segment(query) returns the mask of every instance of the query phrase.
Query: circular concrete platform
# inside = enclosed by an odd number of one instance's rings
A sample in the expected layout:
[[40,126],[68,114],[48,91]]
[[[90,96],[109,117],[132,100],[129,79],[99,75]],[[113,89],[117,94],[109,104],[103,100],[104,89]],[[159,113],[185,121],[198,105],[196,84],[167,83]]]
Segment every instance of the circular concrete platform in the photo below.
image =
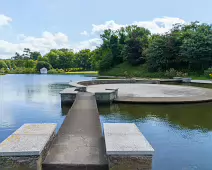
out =
[[154,84],[100,84],[98,85],[92,85],[87,87],[87,92],[92,92],[104,90],[110,88],[110,89],[114,89],[118,88],[118,98],[114,101],[116,102],[147,103],[186,103],[205,102],[212,101],[212,90],[210,89],[193,87],[185,86],[170,85]]

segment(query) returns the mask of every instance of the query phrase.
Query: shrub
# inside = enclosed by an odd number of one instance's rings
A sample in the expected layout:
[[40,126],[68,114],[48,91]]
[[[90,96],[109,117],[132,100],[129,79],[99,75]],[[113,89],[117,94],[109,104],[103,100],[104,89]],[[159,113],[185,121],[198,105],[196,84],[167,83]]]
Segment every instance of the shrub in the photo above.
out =
[[7,72],[10,74],[33,74],[37,73],[36,69],[32,68],[15,68],[17,69],[13,69]]
[[48,72],[48,74],[65,74],[65,71],[62,69],[50,69]]
[[210,79],[210,74],[212,74],[212,68],[208,68],[208,69],[204,71],[204,76],[209,77]]
[[7,68],[7,64],[2,60],[0,60],[0,69],[5,68]]
[[186,73],[184,73],[176,70],[172,68],[171,69],[166,71],[165,74],[165,76],[169,78],[178,77],[186,77],[189,75]]

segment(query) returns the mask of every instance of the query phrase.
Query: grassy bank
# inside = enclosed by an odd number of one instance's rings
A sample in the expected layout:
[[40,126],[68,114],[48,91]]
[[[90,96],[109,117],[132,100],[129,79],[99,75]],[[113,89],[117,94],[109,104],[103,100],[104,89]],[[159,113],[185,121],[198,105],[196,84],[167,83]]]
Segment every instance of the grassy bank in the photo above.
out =
[[144,66],[140,67],[142,66],[132,66],[126,63],[121,63],[123,64],[118,65],[115,67],[106,72],[101,72],[100,75],[107,76],[112,76],[129,77],[134,77],[151,78],[163,78],[164,74],[162,72],[152,73],[148,72],[146,67]]
[[[98,75],[98,72],[96,71],[71,71],[67,72],[69,71],[65,71],[62,69],[50,69],[48,72],[48,74],[67,74],[72,75],[76,74],[91,75]],[[40,74],[40,72],[33,68],[15,68],[17,69],[9,70],[5,70],[5,72],[4,73],[0,73],[0,75],[11,74]]]
[[[126,63],[121,63],[123,64],[118,65],[110,70],[105,72],[101,72],[100,75],[105,76],[116,76],[132,78],[130,77],[148,78],[169,78],[171,77],[164,72],[153,72],[153,73],[148,71],[147,67],[145,65],[141,66],[132,66]],[[192,79],[205,80],[209,80],[209,77],[207,77],[203,75],[197,75],[189,74],[189,72],[187,76],[191,77]],[[173,75],[173,77],[178,77],[177,75]]]

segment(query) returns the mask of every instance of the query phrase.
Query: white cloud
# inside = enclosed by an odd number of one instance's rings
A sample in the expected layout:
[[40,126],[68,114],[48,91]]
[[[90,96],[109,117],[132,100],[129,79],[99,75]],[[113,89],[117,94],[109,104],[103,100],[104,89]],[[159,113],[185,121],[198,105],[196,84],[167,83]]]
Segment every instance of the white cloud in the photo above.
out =
[[44,32],[41,37],[25,36],[27,35],[22,34],[18,35],[17,38],[18,39],[20,43],[14,43],[8,42],[4,40],[0,40],[0,58],[11,58],[15,53],[16,52],[22,53],[24,48],[28,48],[32,50],[33,51],[39,51],[43,54],[44,54],[50,51],[50,49],[68,48],[72,48],[76,52],[83,49],[89,49],[93,50],[102,43],[102,40],[98,38],[88,39],[90,40],[79,42],[80,43],[75,43],[71,45],[69,41],[68,36],[64,34],[59,32],[54,34],[49,32]]
[[92,33],[100,33],[107,29],[110,29],[115,31],[116,30],[121,29],[119,28],[127,26],[125,25],[121,25],[114,22],[116,21],[110,20],[112,21],[107,21],[103,24],[98,25],[92,24],[93,29],[92,27]]
[[185,23],[185,21],[179,18],[164,17],[162,18],[156,18],[152,20],[154,21],[143,21],[137,22],[137,21],[132,23],[132,25],[136,25],[140,27],[143,27],[148,29],[153,33],[159,33],[159,34],[167,32],[173,27],[173,25],[178,23],[183,24]]
[[89,35],[87,31],[84,31],[80,33],[81,35],[88,36]]
[[92,32],[93,34],[95,33],[99,34],[103,32],[103,31],[107,29],[116,30],[120,29],[121,27],[125,27],[129,25],[136,25],[140,27],[143,27],[148,29],[153,33],[164,33],[168,31],[172,28],[173,24],[179,23],[184,24],[185,22],[185,21],[179,18],[167,17],[164,17],[160,18],[156,18],[151,21],[136,21],[130,24],[128,24],[124,25],[115,23],[115,21],[111,20],[112,21],[107,21],[103,24],[97,25],[93,24]]
[[74,50],[74,51],[78,51],[82,49],[88,49],[93,50],[102,43],[102,40],[99,38],[95,38],[85,41],[83,41],[79,43],[76,43],[76,44],[72,46]]
[[47,53],[51,49],[66,48],[70,48],[70,44],[69,41],[68,36],[64,34],[59,32],[54,34],[49,32],[43,32],[42,36],[40,37],[26,36],[23,34],[18,35],[18,37],[19,43],[14,43],[8,42],[4,40],[0,40],[0,58],[9,58],[15,54],[15,52],[19,52],[20,53],[22,52],[24,48],[29,48],[34,51],[39,51],[43,54]]
[[9,17],[2,14],[0,14],[0,26],[4,26],[9,25],[10,22],[12,22],[12,18]]

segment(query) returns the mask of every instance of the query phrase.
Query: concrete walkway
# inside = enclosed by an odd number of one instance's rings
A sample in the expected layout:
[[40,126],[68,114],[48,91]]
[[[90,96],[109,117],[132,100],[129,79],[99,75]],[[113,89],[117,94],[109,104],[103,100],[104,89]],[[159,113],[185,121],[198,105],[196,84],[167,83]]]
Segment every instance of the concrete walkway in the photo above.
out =
[[96,90],[100,90],[108,88],[117,89],[118,89],[118,98],[113,101],[116,102],[122,103],[120,102],[129,103],[161,103],[159,104],[166,103],[190,103],[207,102],[212,101],[212,89],[201,88],[197,87],[185,86],[170,85],[158,84],[137,84],[133,83],[135,84],[101,84],[88,86],[87,89],[90,93]]
[[191,80],[191,83],[195,83],[206,84],[212,84],[212,81],[210,80]]
[[65,169],[74,170],[104,170],[108,169],[108,164],[106,160],[105,149],[105,144],[104,139],[102,135],[101,126],[99,118],[99,115],[95,98],[91,93],[78,93],[75,101],[59,131],[53,144],[43,164],[43,170],[54,170],[58,169],[67,170]]

